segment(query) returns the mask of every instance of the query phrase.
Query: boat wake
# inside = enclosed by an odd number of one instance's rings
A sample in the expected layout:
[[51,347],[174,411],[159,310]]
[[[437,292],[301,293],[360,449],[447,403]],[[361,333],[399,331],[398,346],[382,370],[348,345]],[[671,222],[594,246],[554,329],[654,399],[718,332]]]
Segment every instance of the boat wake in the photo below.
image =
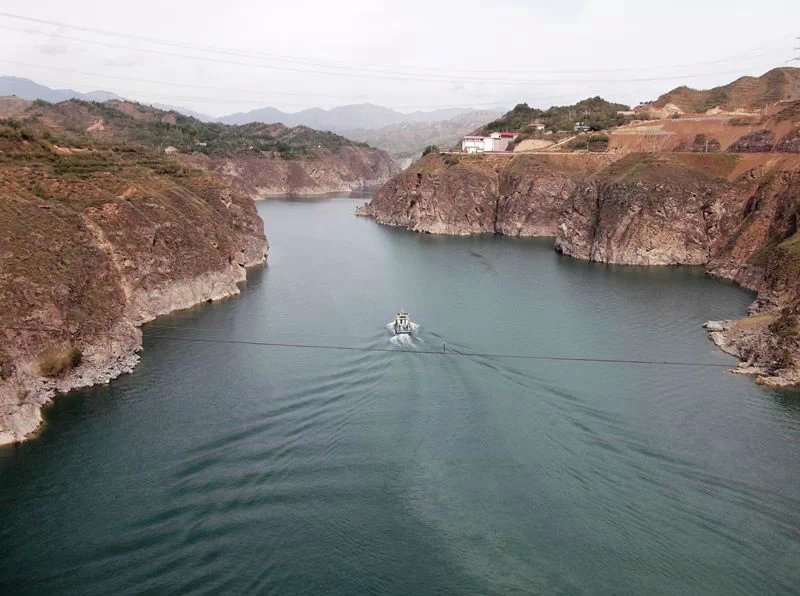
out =
[[420,342],[422,340],[417,340],[412,336],[408,334],[402,334],[398,335],[393,335],[389,340],[393,345],[398,346],[406,347],[411,347]]

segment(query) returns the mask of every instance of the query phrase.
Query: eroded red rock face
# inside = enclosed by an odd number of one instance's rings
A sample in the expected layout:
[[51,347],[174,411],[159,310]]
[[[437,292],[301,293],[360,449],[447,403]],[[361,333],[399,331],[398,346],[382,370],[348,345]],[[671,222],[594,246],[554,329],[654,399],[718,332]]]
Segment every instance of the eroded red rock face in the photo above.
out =
[[479,233],[500,233],[516,236],[555,236],[559,212],[579,180],[603,165],[613,162],[617,157],[602,155],[523,155],[512,158],[485,156],[429,155],[385,184],[366,208],[366,212],[382,224],[405,227],[422,232],[463,235]]
[[775,134],[769,130],[759,130],[747,134],[743,136],[729,147],[729,151],[737,153],[768,153],[773,150],[775,143]]
[[680,264],[701,265],[707,263],[719,235],[720,223],[735,201],[735,194],[730,194],[730,183],[724,178],[708,173],[705,162],[719,159],[714,156],[685,156],[680,159],[639,154],[627,156],[611,166],[598,171],[577,188],[564,204],[560,217],[556,248],[569,256],[609,263],[645,265],[667,265]]
[[456,158],[431,156],[425,158],[415,167],[401,173],[382,187],[370,204],[369,211],[380,223],[405,227],[415,231],[461,235],[494,232],[498,197],[499,179],[497,172],[486,162],[474,160],[460,160]]

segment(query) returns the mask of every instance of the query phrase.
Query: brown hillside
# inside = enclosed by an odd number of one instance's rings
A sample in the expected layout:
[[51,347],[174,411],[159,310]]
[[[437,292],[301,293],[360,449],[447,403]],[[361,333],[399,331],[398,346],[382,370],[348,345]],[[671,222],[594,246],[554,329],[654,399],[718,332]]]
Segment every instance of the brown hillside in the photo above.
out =
[[106,381],[134,367],[142,341],[136,326],[161,314],[238,293],[237,283],[245,278],[245,267],[263,262],[266,246],[262,223],[251,200],[209,173],[182,167],[162,154],[144,148],[109,146],[76,147],[58,144],[15,121],[0,121],[0,304],[0,444],[22,440],[40,425],[42,406],[57,392]]
[[87,149],[112,146],[163,154],[168,148],[171,158],[193,168],[203,169],[225,177],[230,184],[254,198],[277,194],[313,194],[354,190],[382,184],[398,170],[393,160],[384,152],[333,133],[300,126],[290,128],[280,124],[255,123],[238,126],[202,122],[193,118],[126,101],[112,101],[101,103],[72,100],[54,104],[38,101],[21,105],[16,98],[0,98],[0,113],[7,112],[14,118],[11,124],[60,146]]
[[719,108],[726,111],[747,110],[756,110],[762,108],[767,104],[789,99],[800,75],[800,68],[780,67],[771,70],[759,77],[744,76],[726,85],[706,90],[698,90],[683,86],[677,88],[659,97],[651,106],[664,109],[668,104],[673,104],[685,112],[703,113],[714,108]]
[[10,118],[22,113],[29,108],[32,102],[27,100],[22,99],[15,96],[8,96],[4,97],[0,97],[0,118]]

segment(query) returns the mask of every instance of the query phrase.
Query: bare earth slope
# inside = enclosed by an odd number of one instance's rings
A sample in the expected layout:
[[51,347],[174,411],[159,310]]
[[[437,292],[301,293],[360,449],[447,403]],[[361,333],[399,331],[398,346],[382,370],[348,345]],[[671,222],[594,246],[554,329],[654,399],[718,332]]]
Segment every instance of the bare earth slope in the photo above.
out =
[[773,69],[758,77],[742,77],[726,85],[706,90],[698,90],[687,87],[679,87],[659,97],[652,105],[657,108],[662,108],[670,104],[676,106],[685,112],[703,112],[715,108],[730,111],[743,110],[748,111],[761,109],[766,104],[789,99],[800,74],[800,68],[782,67]]
[[724,151],[735,153],[800,153],[800,102],[785,101],[770,105],[756,113],[742,114],[727,113],[701,114],[685,114],[678,118],[668,118],[631,123],[609,131],[609,152],[634,152],[659,151],[709,153]]

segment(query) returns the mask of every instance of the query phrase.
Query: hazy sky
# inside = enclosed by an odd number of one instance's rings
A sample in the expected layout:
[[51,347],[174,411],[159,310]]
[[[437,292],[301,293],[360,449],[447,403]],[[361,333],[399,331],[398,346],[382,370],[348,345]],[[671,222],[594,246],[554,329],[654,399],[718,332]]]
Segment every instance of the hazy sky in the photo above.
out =
[[[129,2],[71,0],[3,0],[0,11],[0,74],[28,77],[49,86],[109,90],[134,99],[178,105],[217,115],[269,105],[292,111],[315,106],[326,107],[367,101],[407,111],[449,106],[508,108],[523,100],[540,108],[597,95],[633,105],[681,84],[704,88],[786,64],[794,56],[795,36],[800,35],[800,3],[796,0],[659,1],[585,0],[528,1],[518,0],[285,0],[280,2],[233,0],[140,0]],[[9,15],[41,20],[22,20]]]

